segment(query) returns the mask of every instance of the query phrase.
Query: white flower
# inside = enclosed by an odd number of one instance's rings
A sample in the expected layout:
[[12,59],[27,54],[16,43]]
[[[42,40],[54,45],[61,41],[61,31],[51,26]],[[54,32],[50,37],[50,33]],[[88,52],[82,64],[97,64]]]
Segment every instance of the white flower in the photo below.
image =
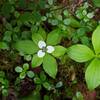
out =
[[40,49],[37,53],[38,57],[40,57],[40,58],[45,56],[45,52],[44,52],[41,50]]
[[38,45],[41,50],[43,47],[46,47],[46,43],[45,42],[41,40],[41,41],[38,42]]
[[46,43],[45,42],[41,40],[41,41],[38,42],[38,46],[41,50],[40,49],[37,53],[38,57],[40,57],[40,58],[45,56],[46,52],[49,53],[51,53],[55,50],[53,46],[47,46],[46,48]]
[[53,46],[47,46],[47,52],[50,53],[51,53],[55,50]]

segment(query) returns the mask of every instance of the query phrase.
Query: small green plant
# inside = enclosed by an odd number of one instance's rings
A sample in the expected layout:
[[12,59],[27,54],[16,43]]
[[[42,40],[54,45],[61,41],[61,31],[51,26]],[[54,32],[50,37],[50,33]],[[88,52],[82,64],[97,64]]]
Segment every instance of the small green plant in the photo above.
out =
[[43,71],[38,75],[40,76],[36,75],[36,77],[35,75],[34,82],[37,86],[37,89],[38,87],[40,91],[42,86],[49,91],[52,90],[56,89],[54,90],[58,89],[63,86],[63,82],[61,81],[57,82],[55,86],[51,83],[49,82],[47,77]]
[[41,72],[39,76],[37,76],[34,78],[34,82],[37,86],[35,87],[39,88],[40,91],[42,86],[46,89],[49,90],[51,90],[52,86],[48,81],[48,80],[44,72]]
[[92,38],[92,42],[94,50],[93,52],[89,47],[88,47],[85,45],[77,44],[70,47],[69,46],[68,53],[69,57],[74,60],[78,62],[86,62],[90,60],[91,60],[91,62],[88,66],[86,70],[85,75],[86,82],[88,86],[89,89],[92,90],[98,86],[100,85],[100,76],[99,78],[100,72],[100,39],[99,41],[100,33],[100,26],[99,24],[93,33]]
[[72,100],[84,100],[84,98],[81,92],[77,91],[75,96],[74,96]]
[[75,13],[76,13],[76,17],[82,21],[83,20],[85,22],[91,21],[89,20],[92,19],[94,16],[94,12],[90,12],[88,11],[89,5],[86,1],[84,4],[84,5],[78,8]]
[[24,79],[26,76],[26,74],[29,78],[33,78],[35,74],[34,73],[33,71],[29,71],[29,65],[30,64],[27,63],[23,64],[23,67],[17,66],[15,69],[16,72],[21,74],[19,76],[20,79]]
[[1,91],[3,96],[7,96],[8,94],[9,82],[6,78],[5,73],[2,71],[0,71],[0,93]]
[[71,36],[72,36],[72,42],[75,43],[81,42],[82,44],[89,45],[89,41],[90,43],[89,39],[86,34],[87,30],[87,28],[80,28],[78,29],[74,32],[73,32]]
[[56,29],[51,32],[46,36],[46,32],[41,28],[40,27],[37,33],[33,33],[32,36],[32,40],[34,41],[28,40],[21,40],[21,41],[19,40],[15,45],[15,47],[16,49],[24,54],[32,54],[33,56],[32,60],[31,64],[32,62],[32,67],[35,68],[39,66],[43,63],[43,68],[47,74],[53,78],[55,78],[57,73],[57,63],[55,57],[58,58],[66,53],[66,48],[62,47],[64,46],[57,45],[60,43],[61,37],[61,31],[60,29]]

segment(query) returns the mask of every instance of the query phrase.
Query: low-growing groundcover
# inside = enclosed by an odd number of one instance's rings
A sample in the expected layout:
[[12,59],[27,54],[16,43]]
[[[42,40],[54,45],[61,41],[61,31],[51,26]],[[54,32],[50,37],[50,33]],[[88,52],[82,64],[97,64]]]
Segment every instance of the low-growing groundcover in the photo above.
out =
[[57,0],[1,0],[0,3],[0,100],[58,100],[89,100],[87,99],[94,100],[99,100],[100,98],[100,56],[100,15],[98,14],[100,11],[100,4],[99,0],[78,0],[74,1],[70,0],[61,0],[63,1]]

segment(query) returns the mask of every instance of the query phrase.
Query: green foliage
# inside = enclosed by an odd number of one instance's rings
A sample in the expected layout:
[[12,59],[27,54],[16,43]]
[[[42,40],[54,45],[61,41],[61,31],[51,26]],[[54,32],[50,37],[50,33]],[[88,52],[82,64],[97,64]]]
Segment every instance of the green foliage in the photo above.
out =
[[92,59],[94,56],[94,54],[92,50],[86,46],[84,45],[78,44],[76,45],[72,45],[74,46],[69,47],[68,52],[68,56],[72,58],[70,59],[72,59],[78,62],[85,62]]
[[0,71],[0,93],[1,91],[3,96],[7,96],[8,94],[9,82],[6,78],[5,73],[2,71]]
[[96,7],[100,7],[100,0],[92,0],[94,4]]
[[92,49],[91,51],[87,46],[83,45],[74,45],[69,48],[68,53],[69,57],[70,57],[74,60],[78,62],[83,62],[93,59],[87,68],[85,74],[85,78],[89,89],[92,90],[98,86],[100,85],[100,81],[99,76],[98,78],[100,71],[99,73],[100,59],[100,45],[98,35],[99,37],[100,31],[100,26],[99,24],[93,33],[92,38],[92,43],[94,48],[95,54],[94,56]]
[[9,47],[6,42],[0,42],[0,49],[4,49],[3,50],[7,49],[8,51]]
[[74,96],[72,100],[84,100],[84,98],[81,92],[76,92],[76,96]]
[[69,25],[73,27],[77,27],[76,28],[81,26],[81,25],[76,19],[72,18],[66,18],[68,19],[64,19],[64,23],[65,25]]
[[26,74],[29,78],[33,78],[35,76],[34,72],[29,70],[29,64],[25,63],[24,65],[23,63],[23,67],[17,66],[15,69],[16,72],[19,73],[19,77],[20,79],[24,79],[26,76]]
[[93,33],[92,39],[92,43],[94,48],[95,53],[98,55],[100,52],[100,43],[99,38],[100,36],[99,32],[100,34],[100,24]]
[[10,14],[11,13],[12,13],[14,9],[12,5],[8,2],[4,3],[4,4],[1,9],[2,10],[2,14],[5,16],[9,16]]
[[55,51],[51,54],[55,57],[58,58],[65,54],[67,50],[67,49],[62,46],[58,45],[56,46],[55,47]]
[[44,72],[41,72],[39,76],[41,77],[36,76],[34,79],[34,83],[38,85],[36,86],[42,86],[47,90],[51,90],[52,86],[48,81],[46,76]]
[[[88,65],[85,73],[85,77],[88,88],[92,90],[100,85],[99,71],[100,63],[100,44],[99,40],[100,34],[100,24],[94,32],[94,28],[98,25],[99,10],[100,4],[99,0],[92,0],[94,3],[88,2],[82,2],[77,5],[78,1],[73,7],[74,1],[75,0],[19,0],[0,0],[0,58],[0,95],[4,96],[8,96],[8,88],[10,94],[16,94],[19,100],[30,100],[32,99],[37,100],[41,100],[41,98],[45,100],[58,99],[62,96],[62,100],[68,98],[75,100],[83,100],[83,96],[81,92],[77,92],[73,98],[75,92],[72,85],[75,85],[75,81],[69,82],[72,78],[76,76],[77,82],[81,80],[77,76],[77,71],[78,67],[77,64],[70,59],[76,60],[74,61],[81,62],[84,66],[83,62],[87,62],[86,65]],[[75,66],[75,70],[68,68],[71,66]],[[91,34],[92,36],[92,40],[93,48],[91,45]],[[32,86],[34,85],[35,89],[31,87],[31,82],[33,82]],[[67,51],[68,55],[63,56]],[[83,80],[83,75],[79,74]],[[5,68],[2,71],[2,65]],[[67,87],[65,82],[68,83]],[[75,43],[77,45],[71,45]],[[22,95],[26,93],[24,97]],[[14,82],[15,78],[17,80]],[[80,70],[83,72],[83,69]],[[84,80],[81,82],[84,83]],[[45,92],[44,94],[44,90],[46,90]],[[31,95],[31,91],[33,91],[32,93]],[[53,79],[58,78],[55,80]],[[17,91],[14,93],[12,92]],[[93,36],[92,34],[93,31]]]
[[89,89],[93,90],[95,88],[100,85],[100,77],[98,77],[100,74],[100,59],[98,58],[94,58],[96,59],[93,59],[87,68],[85,75],[85,78]]
[[22,40],[20,41],[19,41],[15,44],[14,45],[17,50],[25,54],[33,54],[37,52],[38,48],[35,43],[30,40]]
[[88,10],[89,6],[88,2],[85,2],[84,5],[78,8],[75,13],[76,13],[77,18],[81,20],[82,21],[83,19],[84,22],[88,22],[89,21],[93,18],[94,14],[95,13],[91,11],[90,13]]
[[[15,48],[19,51],[25,54],[33,54],[32,62],[30,63],[32,63],[32,67],[34,68],[40,66],[43,62],[43,68],[47,74],[53,78],[55,78],[57,73],[57,63],[54,57],[59,57],[65,54],[66,52],[66,48],[65,48],[61,46],[54,46],[52,45],[57,45],[59,42],[60,44],[61,36],[60,32],[62,32],[58,29],[56,29],[51,32],[47,35],[47,39],[45,44],[44,40],[46,35],[46,32],[41,28],[36,32],[38,33],[34,33],[33,32],[32,37],[33,42],[29,40],[25,40],[19,41],[15,44]],[[54,56],[49,55],[50,53]],[[40,50],[38,49],[36,48],[40,48]],[[41,33],[40,31],[41,29]]]
[[32,92],[30,95],[23,97],[22,97],[18,100],[33,100],[31,99],[37,100],[41,100],[41,97],[39,92],[37,91]]
[[44,68],[45,72],[49,74],[49,76],[52,76],[50,77],[55,78],[57,73],[57,63],[55,59],[56,58],[54,58],[50,55],[46,54],[45,58],[44,56],[43,65],[43,70]]
[[60,43],[61,39],[61,34],[60,36],[61,30],[57,29],[54,30],[48,34],[47,39],[47,45],[58,45],[56,44]]
[[34,68],[41,65],[43,62],[43,58],[39,58],[36,53],[34,56],[33,54],[32,63],[32,67]]

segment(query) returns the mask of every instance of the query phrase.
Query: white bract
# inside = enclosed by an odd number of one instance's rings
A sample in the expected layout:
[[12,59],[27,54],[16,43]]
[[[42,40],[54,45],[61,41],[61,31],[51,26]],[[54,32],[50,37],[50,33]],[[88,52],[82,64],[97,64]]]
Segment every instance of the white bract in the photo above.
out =
[[46,43],[43,41],[39,41],[38,44],[39,48],[42,49],[44,47],[46,47]]
[[41,50],[40,49],[37,53],[38,57],[41,57],[45,56],[45,52],[44,52]]
[[45,56],[46,52],[49,53],[51,53],[56,49],[52,46],[46,46],[46,43],[45,42],[41,40],[41,41],[38,42],[38,46],[40,49],[37,53],[38,57],[40,57],[40,58]]
[[54,47],[52,46],[47,46],[47,51],[48,53],[52,53],[54,51]]

